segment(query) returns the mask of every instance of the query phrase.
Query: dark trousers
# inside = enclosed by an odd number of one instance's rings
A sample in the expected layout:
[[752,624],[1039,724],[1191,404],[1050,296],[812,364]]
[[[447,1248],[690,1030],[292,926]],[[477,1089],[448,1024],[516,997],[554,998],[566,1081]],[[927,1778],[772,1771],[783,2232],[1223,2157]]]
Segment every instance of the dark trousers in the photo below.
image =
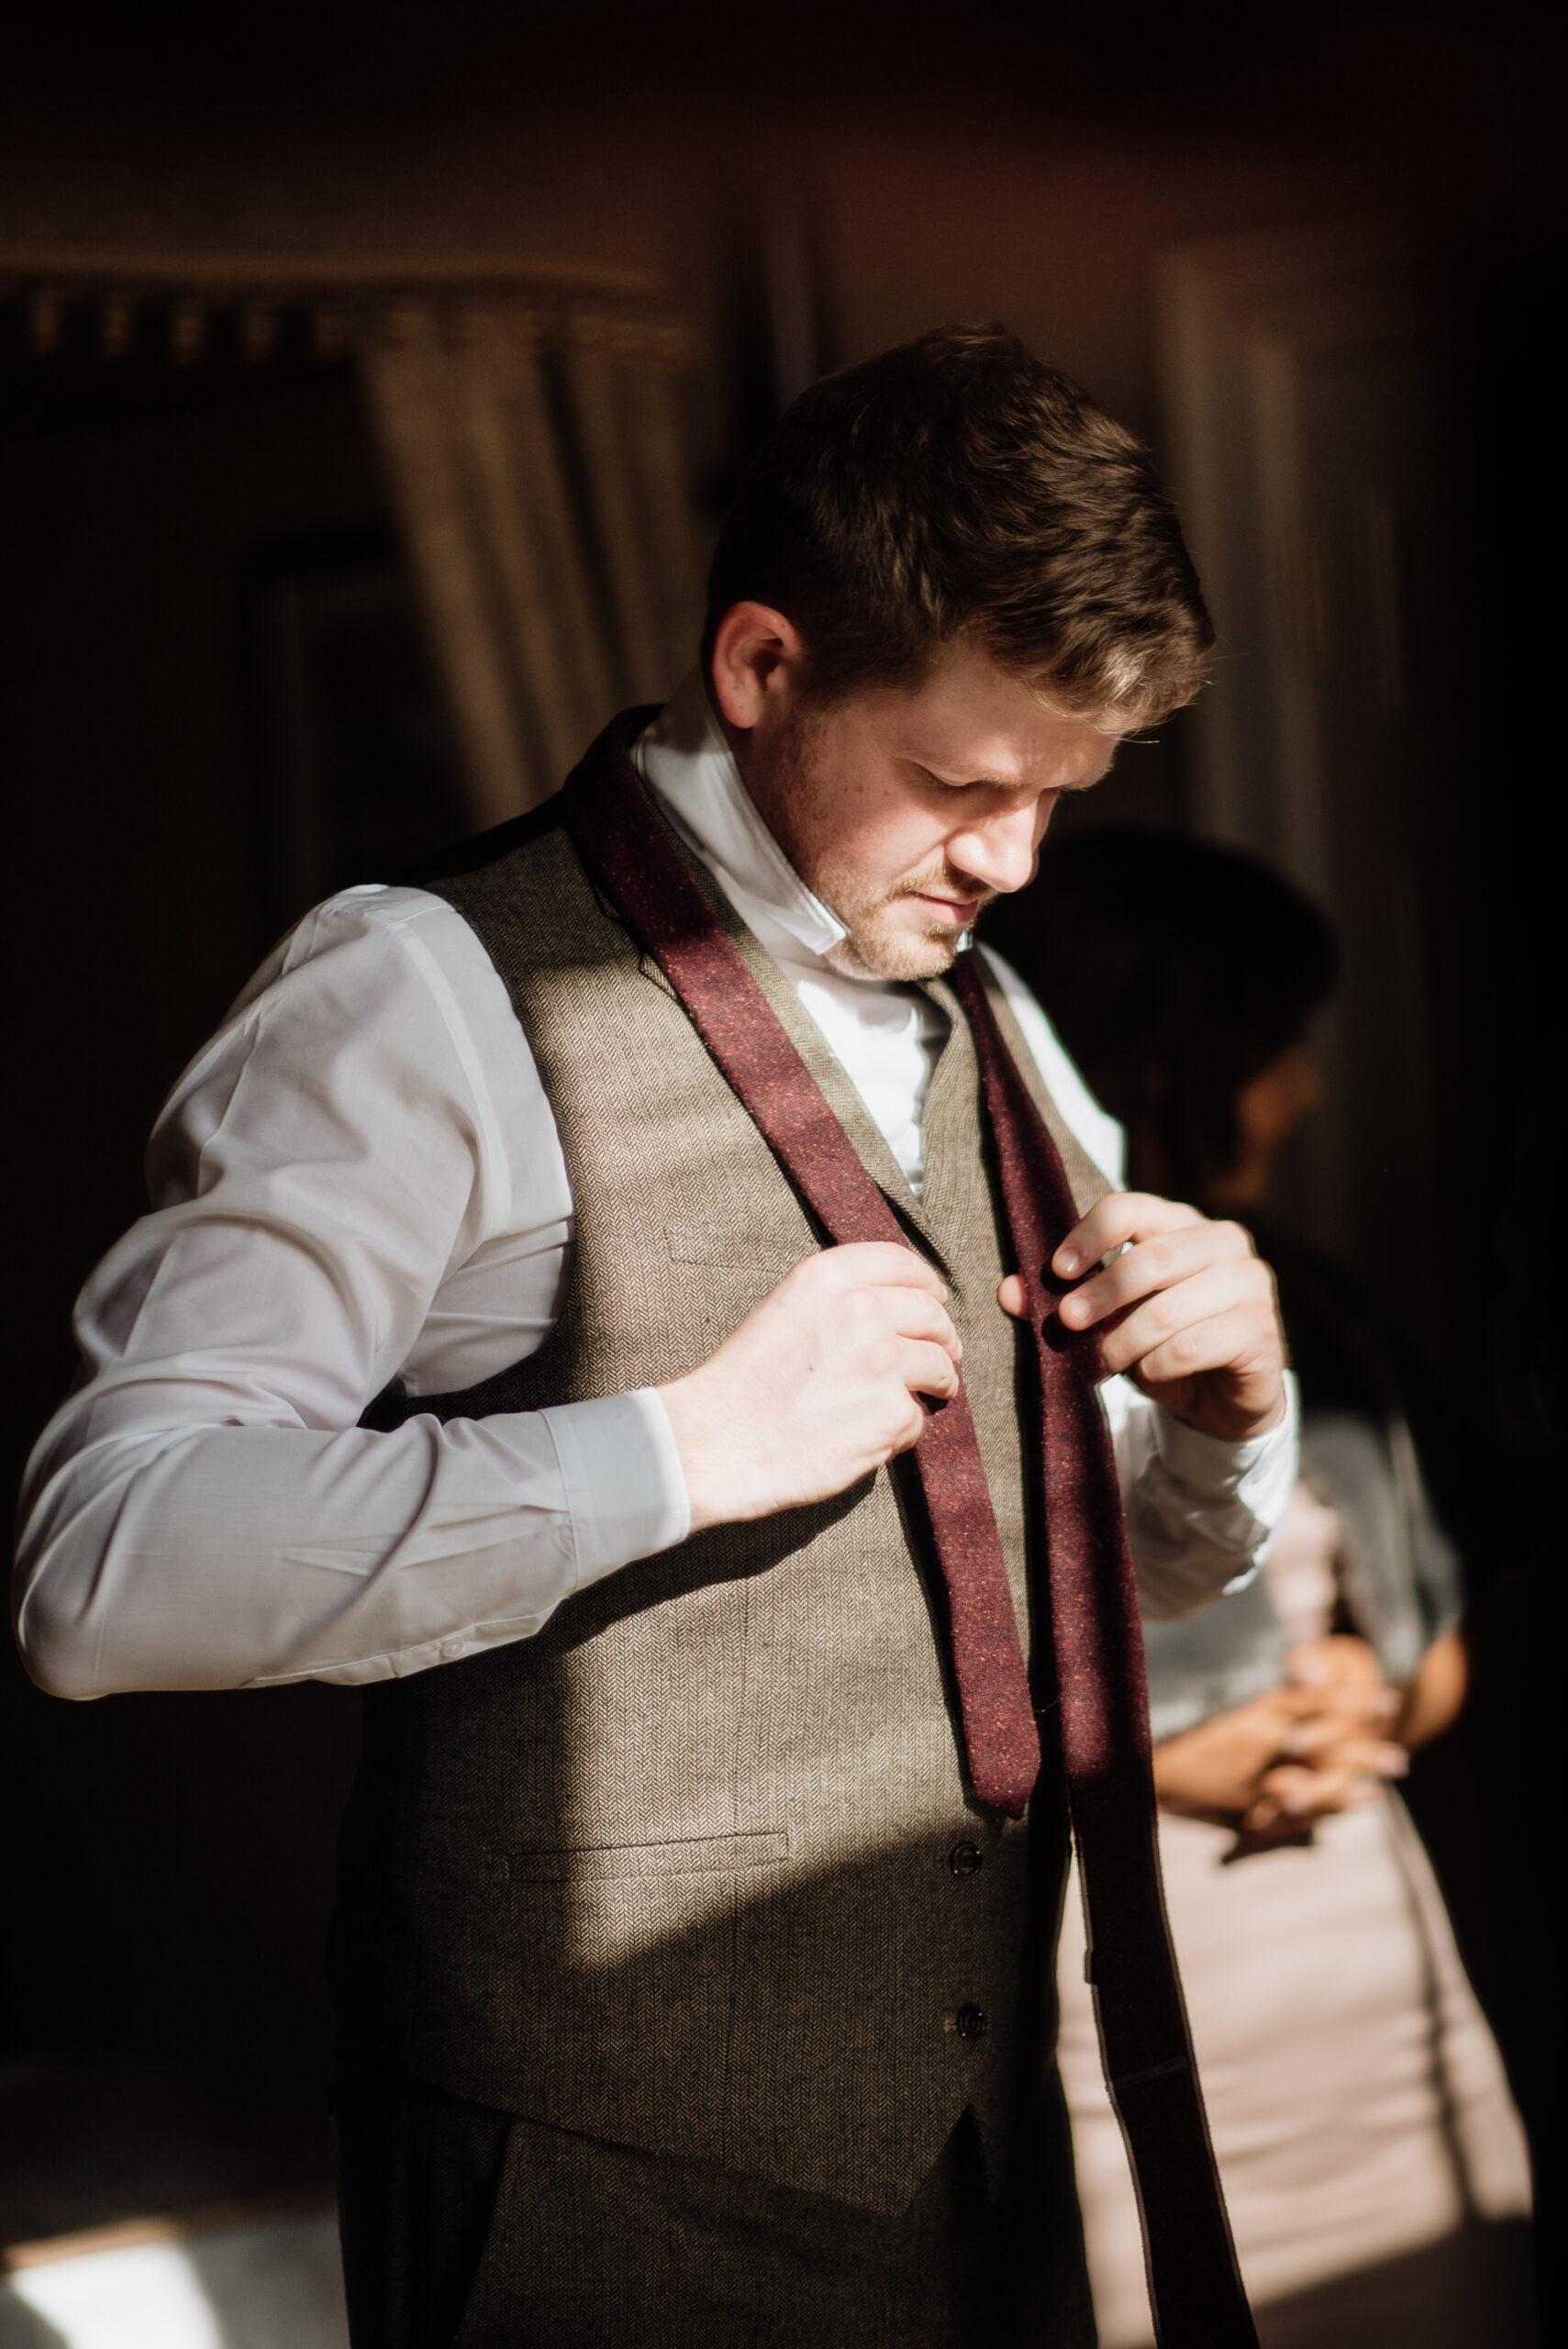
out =
[[1047,2159],[1017,2162],[999,2202],[989,2201],[977,2132],[965,2115],[909,2210],[889,2218],[820,2196],[775,2188],[701,2163],[670,2159],[573,2134],[464,2101],[390,2074],[359,2074],[339,2087],[342,2243],[353,2349],[1090,2349],[1095,2336],[1074,2199],[1051,2129]]

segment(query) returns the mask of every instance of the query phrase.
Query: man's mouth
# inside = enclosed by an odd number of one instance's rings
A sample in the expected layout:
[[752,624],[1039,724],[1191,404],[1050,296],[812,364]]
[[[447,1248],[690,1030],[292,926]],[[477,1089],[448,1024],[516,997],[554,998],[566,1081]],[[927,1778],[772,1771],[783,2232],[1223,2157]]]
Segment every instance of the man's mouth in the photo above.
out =
[[928,918],[962,930],[973,926],[988,899],[983,896],[960,898],[934,893],[911,892],[911,899]]

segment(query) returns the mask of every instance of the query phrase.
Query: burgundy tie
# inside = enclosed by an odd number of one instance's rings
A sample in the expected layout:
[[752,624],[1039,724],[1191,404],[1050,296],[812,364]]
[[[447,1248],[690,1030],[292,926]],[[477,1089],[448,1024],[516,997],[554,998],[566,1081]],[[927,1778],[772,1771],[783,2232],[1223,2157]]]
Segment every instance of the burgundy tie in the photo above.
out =
[[[961,955],[951,978],[973,1027],[1010,1238],[1025,1283],[1041,1381],[1037,1481],[1046,1535],[1063,1749],[1092,1953],[1093,1982],[1107,2082],[1127,2139],[1139,2193],[1157,2338],[1163,2349],[1256,2349],[1212,2156],[1161,1891],[1144,1667],[1136,1593],[1114,1461],[1095,1391],[1097,1346],[1062,1329],[1049,1258],[1077,1218],[1054,1145],[999,1033],[974,958]],[[719,1068],[831,1241],[907,1241],[905,1231],[685,865],[626,755],[626,721],[614,723],[564,785],[565,819],[584,863],[638,941],[660,966]],[[930,1414],[912,1454],[942,1583],[968,1776],[978,1799],[1019,1818],[1040,1769],[1040,1738],[1002,1552],[972,1417],[962,1393]]]
[[961,954],[949,977],[973,1032],[1015,1261],[1025,1281],[1028,1322],[1035,1336],[1041,1392],[1038,1489],[1046,1537],[1062,1740],[1089,1940],[1088,1962],[1107,2085],[1128,2144],[1139,2196],[1158,2341],[1200,2349],[1255,2344],[1212,2152],[1162,1893],[1145,1664],[1136,1588],[1109,1431],[1095,1392],[1097,1346],[1063,1328],[1056,1308],[1070,1286],[1051,1273],[1051,1257],[1077,1218],[1055,1144],[1000,1032],[976,955]]

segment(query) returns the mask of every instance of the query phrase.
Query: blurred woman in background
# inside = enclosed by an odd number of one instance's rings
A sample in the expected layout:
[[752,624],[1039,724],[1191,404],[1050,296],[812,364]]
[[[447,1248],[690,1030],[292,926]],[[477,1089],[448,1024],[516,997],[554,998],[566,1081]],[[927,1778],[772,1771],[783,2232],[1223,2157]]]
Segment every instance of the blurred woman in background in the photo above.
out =
[[[1280,877],[1248,857],[1179,835],[1084,833],[1048,852],[1038,884],[1009,907],[1001,944],[1041,999],[1069,1053],[1127,1135],[1127,1164],[1109,1175],[1247,1223],[1276,1274],[1304,1408],[1301,1474],[1292,1508],[1251,1588],[1186,1621],[1145,1625],[1164,1879],[1217,2154],[1264,2349],[1353,2349],[1408,2342],[1429,2349],[1507,2349],[1529,2338],[1527,2156],[1496,2046],[1463,1972],[1440,1892],[1412,1822],[1392,1788],[1412,1749],[1450,1725],[1465,1694],[1459,1563],[1429,1500],[1389,1352],[1347,1277],[1265,1221],[1264,1203],[1282,1143],[1318,1096],[1305,1031],[1333,982],[1335,944],[1325,918]],[[1061,2054],[1103,2349],[1150,2342],[1138,2220],[1118,2127],[1101,2081],[1078,1901],[1071,1896],[1060,1948]]]

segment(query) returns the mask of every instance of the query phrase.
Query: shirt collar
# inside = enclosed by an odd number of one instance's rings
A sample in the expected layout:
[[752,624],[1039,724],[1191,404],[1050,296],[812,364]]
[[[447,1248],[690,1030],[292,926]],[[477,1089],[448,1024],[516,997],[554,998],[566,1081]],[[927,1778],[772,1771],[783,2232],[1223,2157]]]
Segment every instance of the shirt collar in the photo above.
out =
[[749,793],[712,707],[700,670],[693,670],[633,747],[634,762],[678,833],[712,873],[736,909],[770,953],[786,961],[819,960],[847,935],[845,928],[806,885],[766,826]]

